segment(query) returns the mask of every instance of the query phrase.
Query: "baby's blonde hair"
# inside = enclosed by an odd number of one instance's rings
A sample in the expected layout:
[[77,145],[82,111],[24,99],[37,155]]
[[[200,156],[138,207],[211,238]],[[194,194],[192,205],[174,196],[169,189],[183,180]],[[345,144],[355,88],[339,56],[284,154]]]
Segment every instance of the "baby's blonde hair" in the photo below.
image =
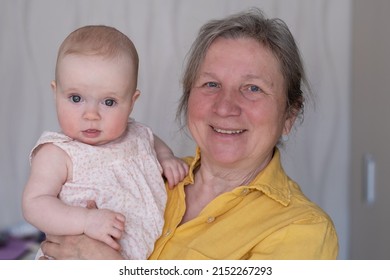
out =
[[101,25],[89,25],[77,29],[67,36],[61,45],[58,52],[56,69],[55,74],[58,79],[58,65],[62,58],[69,54],[92,55],[96,55],[109,58],[130,59],[129,62],[133,64],[134,69],[135,81],[137,81],[139,60],[137,51],[132,41],[124,34],[118,30],[112,27]]

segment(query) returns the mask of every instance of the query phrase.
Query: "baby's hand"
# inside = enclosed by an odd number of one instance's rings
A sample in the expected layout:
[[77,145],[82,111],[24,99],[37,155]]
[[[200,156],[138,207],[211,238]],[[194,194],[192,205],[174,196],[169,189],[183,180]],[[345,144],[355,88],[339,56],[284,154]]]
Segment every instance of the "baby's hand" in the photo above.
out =
[[125,218],[122,214],[114,212],[110,210],[106,209],[90,209],[87,213],[84,229],[84,233],[90,237],[101,241],[105,243],[114,249],[119,251],[120,246],[117,240],[119,240],[123,234],[125,222]]
[[188,172],[188,166],[182,159],[178,158],[173,155],[166,155],[166,156],[162,158],[160,156],[160,163],[163,169],[163,174],[167,180],[168,182],[168,186],[171,188],[177,184],[184,179]]

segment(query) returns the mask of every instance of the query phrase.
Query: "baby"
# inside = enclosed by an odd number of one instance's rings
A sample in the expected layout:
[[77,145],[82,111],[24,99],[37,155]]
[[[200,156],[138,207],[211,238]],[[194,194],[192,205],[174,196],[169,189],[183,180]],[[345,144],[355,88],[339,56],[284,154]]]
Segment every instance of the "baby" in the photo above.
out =
[[[51,85],[54,93],[58,119],[62,133],[44,132],[31,153],[31,172],[23,194],[23,213],[26,220],[46,234],[61,235],[71,235],[84,234],[101,241],[118,250],[128,259],[147,259],[153,249],[155,240],[160,236],[164,221],[163,217],[166,200],[166,195],[163,174],[170,185],[175,185],[184,177],[188,170],[187,164],[175,157],[170,149],[145,126],[133,120],[129,117],[140,92],[137,88],[138,64],[138,54],[131,40],[115,28],[104,26],[85,26],[74,31],[65,39],[59,49],[54,80]],[[98,209],[86,209],[88,201],[95,201]]]

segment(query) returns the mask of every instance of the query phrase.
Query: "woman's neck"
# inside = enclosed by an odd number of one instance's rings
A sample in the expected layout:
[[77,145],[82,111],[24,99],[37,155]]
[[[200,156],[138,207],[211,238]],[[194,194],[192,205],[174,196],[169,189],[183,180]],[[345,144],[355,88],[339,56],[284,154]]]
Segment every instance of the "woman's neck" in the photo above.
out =
[[230,191],[239,186],[243,185],[247,185],[257,176],[259,172],[267,166],[270,161],[272,157],[272,153],[260,162],[247,162],[243,164],[225,165],[220,165],[213,162],[208,161],[205,157],[202,157],[201,164],[198,169],[194,171],[195,180],[195,184],[199,185],[207,186],[207,188],[212,188],[216,194],[220,194],[224,192]]
[[194,171],[194,183],[185,187],[186,201],[186,211],[180,224],[182,224],[194,218],[213,200],[218,196],[226,192],[232,191],[235,188],[242,185],[248,185],[269,162],[272,157],[272,155],[260,164],[247,165],[251,168],[246,168],[236,165],[235,168],[223,166],[210,162],[204,157],[202,157],[201,163]]

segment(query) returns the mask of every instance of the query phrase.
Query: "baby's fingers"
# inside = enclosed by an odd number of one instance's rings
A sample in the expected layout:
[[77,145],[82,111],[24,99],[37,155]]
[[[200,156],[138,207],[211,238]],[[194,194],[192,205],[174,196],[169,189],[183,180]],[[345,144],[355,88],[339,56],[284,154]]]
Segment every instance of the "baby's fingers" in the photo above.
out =
[[169,168],[170,169],[165,169],[164,172],[164,176],[166,179],[168,183],[168,186],[171,187],[175,184],[174,174],[172,170]]
[[180,177],[180,181],[184,179],[185,177],[186,176],[187,176],[189,170],[189,166],[184,162],[182,162],[179,168]]
[[125,218],[121,219],[116,219],[113,224],[113,227],[123,232],[125,228]]
[[181,163],[177,163],[175,167],[173,168],[171,168],[165,172],[165,177],[166,177],[168,182],[168,186],[171,188],[176,185],[184,179],[188,172],[188,165],[183,162]]
[[109,235],[116,239],[120,239],[121,238],[123,234],[123,230],[119,229],[116,227],[112,227],[109,232]]
[[112,248],[119,251],[121,248],[121,247],[117,241],[113,239],[113,237],[109,235],[105,235],[107,236],[102,241],[104,242]]
[[125,218],[126,220],[125,216],[119,213],[117,213],[115,217],[117,221],[121,222],[123,225],[125,222]]

